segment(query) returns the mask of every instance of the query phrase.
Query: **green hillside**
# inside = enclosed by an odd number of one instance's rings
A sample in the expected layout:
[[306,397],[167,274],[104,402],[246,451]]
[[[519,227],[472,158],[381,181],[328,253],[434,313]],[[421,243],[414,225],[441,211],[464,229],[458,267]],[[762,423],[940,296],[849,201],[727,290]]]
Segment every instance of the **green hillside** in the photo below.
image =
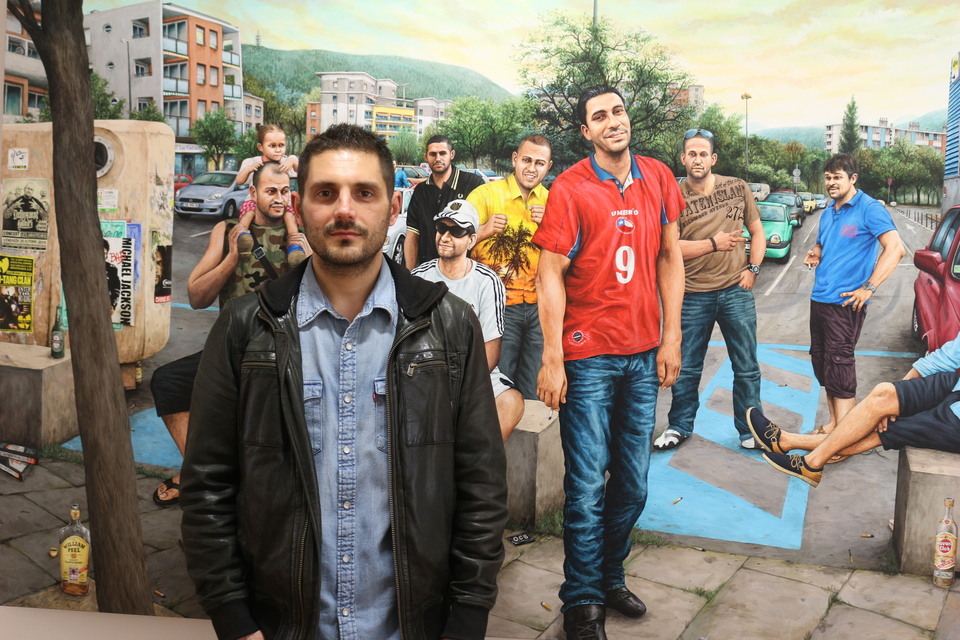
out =
[[907,128],[910,122],[917,121],[920,123],[920,130],[925,131],[931,131],[938,132],[942,130],[945,125],[947,116],[946,108],[938,110],[932,111],[916,118],[910,118],[897,122],[895,126],[901,128]]
[[783,143],[787,143],[792,141],[796,141],[804,145],[808,148],[822,148],[824,145],[825,127],[782,127],[780,128],[772,128],[759,131],[754,134],[762,137],[777,140]]
[[355,55],[323,50],[298,50],[288,51],[243,44],[242,49],[244,72],[258,77],[281,98],[296,98],[319,86],[319,79],[314,73],[324,71],[363,71],[377,78],[389,78],[400,84],[409,83],[405,90],[408,98],[433,97],[440,99],[453,99],[463,96],[474,96],[484,99],[502,100],[511,96],[508,91],[477,72],[458,66],[396,56],[378,55]]

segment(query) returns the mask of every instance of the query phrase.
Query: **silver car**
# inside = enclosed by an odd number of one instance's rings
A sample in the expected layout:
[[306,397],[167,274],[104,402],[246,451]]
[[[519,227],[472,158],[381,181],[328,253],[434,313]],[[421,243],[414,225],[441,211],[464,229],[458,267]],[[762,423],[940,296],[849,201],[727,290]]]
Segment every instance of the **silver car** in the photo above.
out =
[[389,227],[387,236],[383,247],[383,251],[387,256],[398,264],[404,265],[404,243],[407,225],[407,211],[414,189],[412,188],[403,188],[395,190],[402,194],[402,200],[401,211],[395,223]]
[[174,212],[185,219],[193,215],[215,216],[231,218],[236,216],[241,204],[249,195],[249,184],[236,185],[237,171],[213,171],[200,174],[193,183],[182,187],[176,194],[174,200]]

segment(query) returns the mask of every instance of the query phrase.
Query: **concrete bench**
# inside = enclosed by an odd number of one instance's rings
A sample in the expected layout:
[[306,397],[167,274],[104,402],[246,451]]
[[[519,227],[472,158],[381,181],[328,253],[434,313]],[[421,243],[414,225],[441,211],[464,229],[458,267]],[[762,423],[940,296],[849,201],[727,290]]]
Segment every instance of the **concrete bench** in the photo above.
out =
[[38,609],[5,606],[0,608],[0,626],[4,631],[4,638],[49,638],[68,637],[74,640],[100,640],[108,638],[135,638],[139,640],[217,640],[210,620],[100,613],[99,612]]
[[505,444],[507,464],[508,508],[510,520],[521,525],[532,525],[544,514],[562,507],[564,500],[563,482],[564,464],[560,437],[558,413],[551,410],[539,400],[526,400],[524,416]]
[[910,447],[900,450],[895,508],[894,543],[897,559],[902,573],[932,574],[934,543],[937,523],[944,513],[944,497],[954,497],[960,499],[960,455]]
[[70,352],[62,359],[51,358],[49,347],[8,343],[0,343],[0,426],[0,440],[39,447],[52,443],[60,443],[75,437],[78,433],[75,397]]

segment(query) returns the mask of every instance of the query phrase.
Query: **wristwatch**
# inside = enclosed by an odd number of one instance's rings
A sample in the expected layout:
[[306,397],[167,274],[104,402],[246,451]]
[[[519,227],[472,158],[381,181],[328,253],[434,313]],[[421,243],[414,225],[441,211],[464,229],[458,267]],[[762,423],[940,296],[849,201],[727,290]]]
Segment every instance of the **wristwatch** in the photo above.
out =
[[862,285],[862,289],[863,288],[871,292],[871,293],[875,293],[877,289],[876,286],[871,283],[872,282],[867,281],[866,283]]
[[759,275],[761,269],[760,265],[750,264],[748,264],[746,268],[748,270],[755,275]]

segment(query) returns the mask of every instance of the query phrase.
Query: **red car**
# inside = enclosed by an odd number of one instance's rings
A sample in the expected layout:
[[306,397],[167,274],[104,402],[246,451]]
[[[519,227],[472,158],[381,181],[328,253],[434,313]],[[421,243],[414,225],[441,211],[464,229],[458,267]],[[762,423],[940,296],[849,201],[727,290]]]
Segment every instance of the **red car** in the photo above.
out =
[[912,329],[915,337],[923,342],[927,351],[933,351],[960,334],[960,236],[957,232],[960,227],[960,205],[951,209],[943,216],[926,249],[915,251],[914,263],[920,272],[914,284],[915,300],[912,322]]
[[192,183],[194,179],[190,176],[185,174],[175,174],[174,191],[175,194],[182,187]]

